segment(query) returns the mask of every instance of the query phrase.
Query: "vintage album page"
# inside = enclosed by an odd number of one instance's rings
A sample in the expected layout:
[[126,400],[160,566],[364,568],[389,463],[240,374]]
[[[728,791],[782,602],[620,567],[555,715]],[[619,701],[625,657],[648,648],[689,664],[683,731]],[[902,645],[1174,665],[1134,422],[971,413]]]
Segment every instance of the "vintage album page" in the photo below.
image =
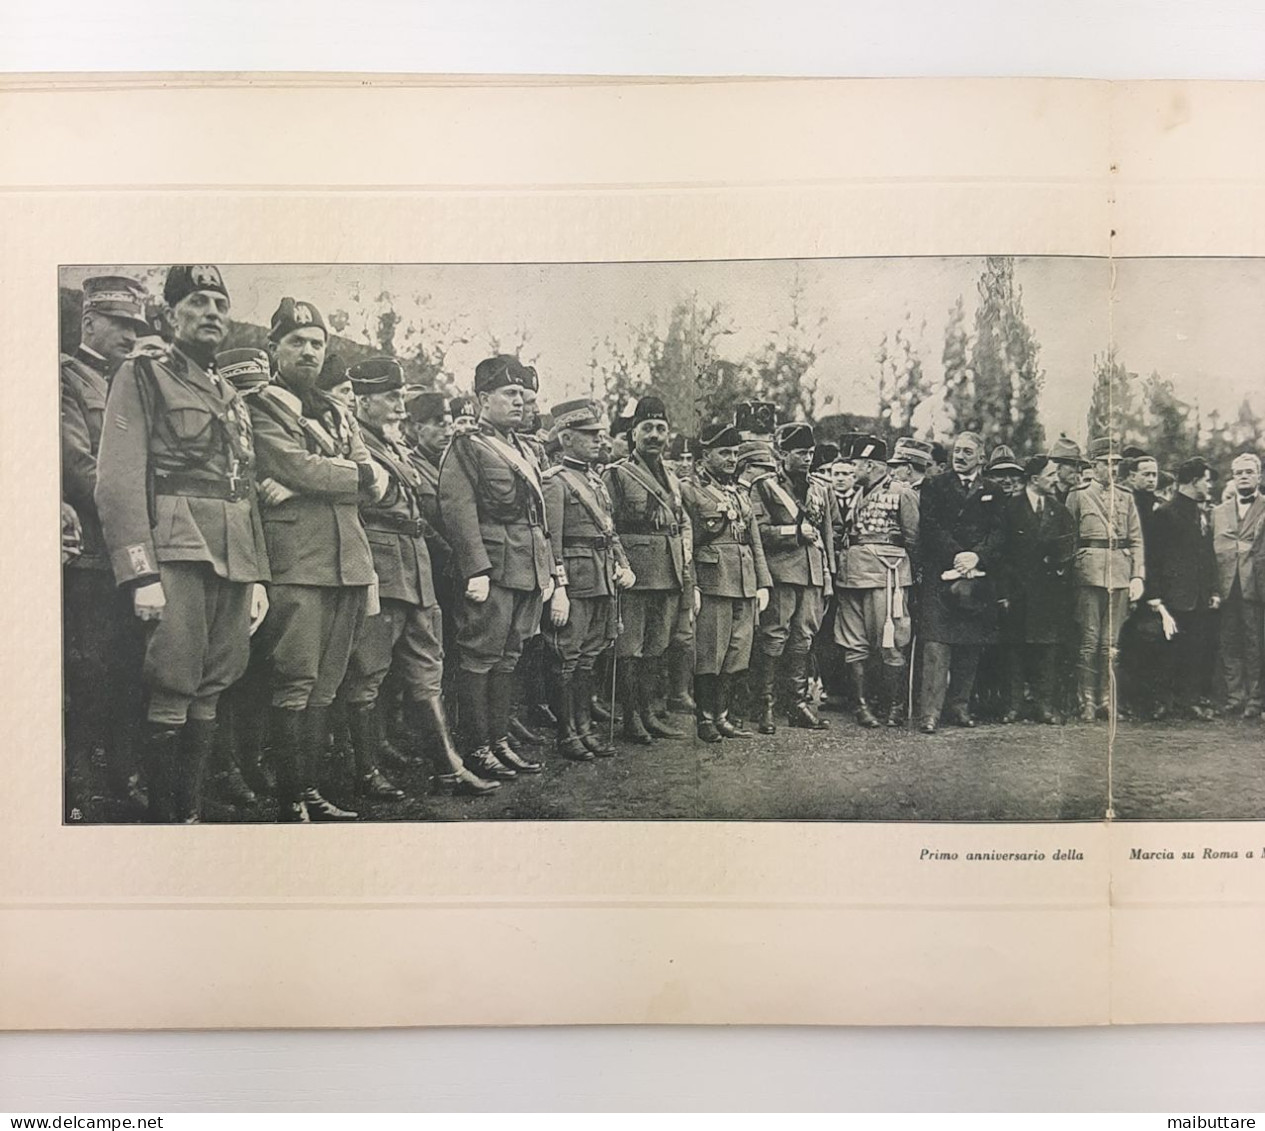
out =
[[[207,822],[189,827],[75,820],[64,797],[61,602],[57,539],[59,290],[77,293],[86,277],[190,263],[220,264],[238,315],[264,327],[281,296],[361,276],[440,295],[446,278],[475,307],[506,312],[486,333],[547,332],[518,322],[517,296],[551,288],[579,309],[642,317],[638,296],[660,284],[747,309],[759,305],[763,272],[795,269],[818,281],[836,320],[897,270],[959,272],[912,313],[930,320],[924,353],[936,366],[955,287],[970,299],[988,257],[1008,257],[1031,310],[1066,311],[1046,323],[1044,419],[1083,444],[1092,366],[1112,345],[1113,257],[1265,256],[1259,145],[1265,102],[1256,88],[1059,81],[568,81],[103,76],[7,79],[0,95],[0,290],[10,393],[2,420],[5,721],[9,740],[6,818],[0,825],[0,1022],[15,1029],[663,1023],[1049,1025],[1261,1019],[1265,988],[1253,944],[1262,929],[1262,829],[1242,807],[1261,794],[1259,759],[1190,821],[1113,796],[1107,725],[1085,728],[1050,748],[1039,726],[860,740],[850,714],[832,714],[819,765],[845,770],[760,769],[760,737],[736,769],[687,740],[661,774],[638,768],[634,749],[599,767],[547,765],[532,803],[455,803],[432,818],[299,826]],[[605,329],[576,316],[573,348],[539,346],[542,404],[590,387],[586,361]],[[852,380],[888,326],[869,325],[835,350],[841,411],[873,413],[874,385]],[[1186,865],[1129,859],[1132,849],[1205,850],[1240,854]],[[582,804],[550,807],[549,783],[601,772]],[[659,800],[625,808],[618,783],[635,778]],[[1029,799],[1017,808],[993,802],[998,773]],[[800,739],[782,729],[778,758],[790,759]],[[971,761],[989,743],[995,772]],[[457,377],[469,392],[477,351]],[[1218,740],[1195,736],[1189,759]]]

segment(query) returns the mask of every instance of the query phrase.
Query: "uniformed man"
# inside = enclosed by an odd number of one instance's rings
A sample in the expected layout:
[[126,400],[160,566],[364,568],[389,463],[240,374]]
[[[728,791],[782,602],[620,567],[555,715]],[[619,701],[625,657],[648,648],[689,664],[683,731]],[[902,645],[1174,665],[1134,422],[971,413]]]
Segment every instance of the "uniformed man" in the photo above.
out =
[[418,474],[417,492],[423,518],[426,524],[425,536],[432,567],[432,578],[441,608],[446,612],[445,631],[453,616],[457,595],[453,589],[450,574],[451,548],[440,531],[438,492],[440,462],[454,434],[454,424],[448,401],[442,393],[428,391],[416,395],[407,401],[403,433],[408,449],[410,462]]
[[479,402],[477,397],[466,394],[459,394],[451,399],[449,406],[453,422],[453,435],[467,434],[478,430],[479,412]]
[[618,636],[617,594],[636,583],[615,528],[611,503],[606,487],[593,465],[606,424],[600,406],[589,399],[567,401],[553,408],[554,430],[562,455],[561,462],[544,473],[543,482],[547,519],[555,558],[565,565],[567,584],[556,588],[547,611],[544,636],[552,658],[551,683],[559,753],[572,760],[587,761],[615,753],[593,726],[591,711],[596,660]]
[[95,499],[117,584],[131,592],[135,615],[152,627],[145,654],[144,678],[149,690],[146,762],[153,820],[195,822],[200,814],[202,777],[213,742],[218,696],[244,673],[249,659],[249,636],[267,611],[268,558],[254,489],[255,453],[250,416],[239,395],[215,371],[215,352],[227,331],[229,296],[218,268],[208,265],[177,265],[168,270],[163,297],[174,343],[164,360],[142,357],[126,362],[113,379],[102,430]]
[[887,464],[886,442],[875,436],[863,436],[853,440],[845,455],[856,464],[859,488],[853,498],[845,520],[844,549],[838,565],[835,640],[843,652],[858,723],[869,729],[881,724],[870,705],[866,684],[866,664],[874,657],[881,659],[887,726],[901,726],[908,690],[908,650],[912,637],[910,594],[913,578],[911,559],[917,553],[920,519],[917,493],[897,478]]
[[682,733],[652,711],[656,681],[656,663],[668,648],[683,600],[696,616],[699,602],[692,571],[692,530],[684,508],[679,480],[662,462],[670,428],[665,405],[657,395],[646,395],[626,405],[617,425],[628,438],[631,455],[606,467],[605,482],[612,502],[617,532],[637,581],[621,598],[622,633],[616,643],[617,675],[624,707],[623,738],[644,746],[658,737],[684,737]]
[[354,820],[358,815],[323,796],[318,760],[327,745],[329,708],[344,678],[355,638],[371,605],[370,591],[376,582],[369,544],[359,514],[359,504],[380,501],[390,482],[384,469],[371,459],[353,416],[319,386],[328,339],[325,322],[314,304],[285,297],[273,315],[268,340],[275,378],[249,399],[262,472],[275,482],[261,492],[265,535],[273,568],[272,611],[258,642],[270,679],[272,753],[276,769],[280,821],[289,822]]
[[743,710],[730,696],[734,680],[749,667],[757,619],[768,604],[772,580],[765,561],[759,530],[749,493],[735,481],[740,435],[734,425],[714,424],[700,432],[701,457],[693,481],[682,484],[682,495],[693,533],[694,572],[701,599],[695,630],[695,692],[697,736],[704,742],[715,743],[724,738],[749,737],[750,733],[730,720],[730,712]]
[[816,438],[808,424],[791,423],[780,426],[776,433],[776,449],[780,464],[779,471],[756,476],[751,483],[751,495],[773,586],[768,605],[760,617],[754,677],[761,708],[758,730],[766,735],[775,732],[773,701],[780,669],[784,676],[793,702],[787,717],[792,728],[824,729],[829,725],[819,717],[810,696],[809,666],[811,646],[823,620],[826,596],[834,569],[833,505],[827,490],[808,480]]
[[105,404],[111,379],[140,336],[151,332],[145,318],[145,294],[140,282],[121,276],[97,276],[84,280],[80,343],[73,354],[60,355],[62,493],[77,517],[80,533],[78,550],[63,573],[65,671],[67,700],[66,739],[68,757],[86,756],[90,746],[99,744],[104,750],[108,788],[115,797],[144,805],[134,747],[135,732],[142,716],[140,668],[144,639],[133,611],[130,590],[116,590],[109,557],[104,546],[94,496]]
[[465,769],[452,742],[441,699],[444,652],[441,608],[438,604],[426,536],[429,526],[422,510],[420,473],[390,435],[405,418],[403,367],[394,357],[378,357],[359,362],[348,371],[357,402],[357,417],[368,453],[388,478],[387,490],[377,502],[361,502],[360,512],[372,553],[380,611],[366,618],[354,644],[341,694],[347,704],[359,795],[373,799],[400,800],[405,794],[382,775],[378,765],[383,751],[383,717],[378,705],[378,693],[389,670],[395,669],[402,685],[405,714],[412,732],[431,759],[440,789],[477,796],[499,789],[499,782],[487,782]]
[[932,446],[930,442],[910,437],[900,437],[895,442],[888,464],[897,480],[902,482],[919,494],[932,466]]
[[1004,543],[1003,496],[983,480],[984,445],[977,433],[963,432],[953,440],[949,471],[924,483],[920,508],[920,538],[923,562],[922,606],[919,639],[924,656],[919,693],[920,732],[934,735],[948,694],[950,720],[961,727],[974,727],[969,704],[983,648],[997,641],[999,559]]
[[546,527],[543,488],[536,462],[517,434],[523,411],[525,384],[529,379],[520,362],[505,354],[479,362],[474,377],[480,412],[478,430],[455,436],[440,465],[439,495],[442,529],[453,550],[454,574],[463,590],[457,613],[458,697],[461,727],[466,737],[464,761],[473,772],[486,779],[514,780],[521,773],[540,773],[543,764],[511,748],[508,735],[516,667],[526,641],[539,631],[543,603],[551,598],[555,584],[566,584],[565,570],[553,555]]
[[[1118,664],[1121,712],[1147,717],[1153,714],[1158,704],[1156,696],[1162,674],[1164,645],[1162,637],[1153,631],[1154,615],[1145,603],[1139,603],[1131,612],[1120,632],[1119,641],[1120,659]],[[1152,526],[1160,501],[1155,494],[1159,476],[1158,461],[1139,447],[1132,446],[1124,448],[1118,470],[1118,479],[1123,487],[1132,492],[1141,528],[1148,578],[1154,574],[1149,558],[1155,544]]]
[[1092,722],[1097,717],[1109,717],[1115,705],[1115,663],[1120,631],[1132,603],[1142,599],[1146,575],[1143,535],[1133,494],[1116,483],[1116,469],[1121,456],[1116,442],[1108,437],[1092,440],[1090,451],[1093,479],[1068,492],[1066,503],[1075,527],[1074,587],[1075,619],[1078,628],[1077,689],[1078,710],[1083,721]]

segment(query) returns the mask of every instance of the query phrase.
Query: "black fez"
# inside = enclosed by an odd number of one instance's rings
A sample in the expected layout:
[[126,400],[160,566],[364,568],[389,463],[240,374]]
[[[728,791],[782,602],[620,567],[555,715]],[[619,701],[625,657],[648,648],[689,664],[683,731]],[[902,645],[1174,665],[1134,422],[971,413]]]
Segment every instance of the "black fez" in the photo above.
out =
[[886,462],[888,454],[887,444],[882,438],[865,434],[853,434],[848,443],[842,450],[843,457],[850,460],[865,459]]
[[735,426],[721,422],[708,425],[701,429],[699,439],[701,448],[710,450],[719,449],[737,448],[742,442],[742,438],[738,430]]
[[485,393],[512,386],[535,390],[539,387],[534,368],[524,365],[512,355],[500,354],[494,357],[483,360],[476,366],[474,382],[474,393]]
[[399,361],[392,357],[381,356],[364,360],[355,364],[348,369],[347,376],[352,382],[354,392],[359,396],[389,392],[403,387],[404,383],[403,369]]
[[318,309],[309,302],[296,300],[288,296],[282,298],[279,305],[272,317],[268,338],[274,343],[278,343],[291,332],[316,327],[328,340],[328,330]]
[[836,461],[840,455],[840,449],[837,444],[830,442],[823,442],[816,445],[810,470],[815,471]]
[[212,265],[173,265],[169,269],[164,286],[163,297],[168,306],[173,307],[188,295],[202,290],[219,292],[228,298],[228,292],[217,267]]
[[780,451],[808,450],[816,446],[813,430],[808,424],[800,423],[787,423],[778,428],[776,434],[776,445]]
[[430,391],[422,391],[407,401],[406,411],[409,418],[418,423],[426,423],[441,420],[444,415],[450,411],[448,403],[443,393]]
[[477,418],[479,414],[479,407],[477,401],[473,396],[466,394],[460,394],[453,397],[449,403],[449,408],[454,421],[463,417]]
[[216,355],[216,368],[219,375],[240,391],[246,392],[269,383],[271,376],[270,360],[266,351],[249,347],[222,351]]
[[653,393],[642,397],[630,400],[624,407],[620,415],[612,424],[611,430],[613,434],[620,434],[632,431],[636,426],[645,421],[658,420],[669,423],[665,405],[662,399]]

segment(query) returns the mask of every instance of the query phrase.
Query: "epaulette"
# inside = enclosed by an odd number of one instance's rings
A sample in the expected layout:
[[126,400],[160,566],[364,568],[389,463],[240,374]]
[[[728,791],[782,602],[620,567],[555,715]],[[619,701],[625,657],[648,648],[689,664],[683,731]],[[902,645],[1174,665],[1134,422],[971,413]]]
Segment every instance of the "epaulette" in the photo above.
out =
[[557,474],[563,470],[563,465],[562,464],[552,465],[546,468],[541,472],[542,480],[548,480],[554,478]]
[[1073,491],[1077,491],[1082,490],[1089,486],[1089,481],[1084,481],[1073,485],[1069,489],[1069,494]]
[[628,463],[628,457],[622,457],[622,458],[606,464],[605,470],[609,470],[621,467]]

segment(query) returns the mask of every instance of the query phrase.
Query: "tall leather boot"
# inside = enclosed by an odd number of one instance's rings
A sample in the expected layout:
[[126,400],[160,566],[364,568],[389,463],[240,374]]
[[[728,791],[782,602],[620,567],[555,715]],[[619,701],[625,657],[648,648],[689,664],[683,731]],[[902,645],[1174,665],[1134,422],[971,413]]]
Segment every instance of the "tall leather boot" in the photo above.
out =
[[907,701],[908,683],[908,666],[903,664],[882,667],[885,694],[887,702],[886,725],[893,728],[903,726]]
[[615,660],[613,646],[598,657],[593,670],[590,674],[589,687],[592,693],[590,697],[590,714],[595,723],[610,723],[614,710],[611,693],[612,683],[611,665]]
[[238,751],[240,743],[236,703],[226,696],[219,701],[215,739],[211,753],[209,769],[213,796],[232,808],[243,808],[255,804],[256,796],[245,780],[238,765]]
[[667,710],[672,713],[687,714],[695,714],[696,704],[691,694],[691,688],[693,676],[692,665],[693,657],[687,649],[681,646],[674,645],[669,650],[669,696],[667,702]]
[[716,676],[716,701],[714,705],[716,710],[716,728],[723,738],[740,738],[751,737],[751,732],[732,721],[730,716],[731,694],[733,683],[733,675],[722,673]]
[[716,725],[716,675],[700,673],[695,675],[696,729],[697,736],[700,741],[711,744],[722,742],[722,737]]
[[614,749],[605,740],[599,729],[594,726],[591,712],[593,673],[591,669],[578,669],[573,677],[572,694],[572,703],[576,733],[585,747],[596,757],[614,757]]
[[278,804],[278,821],[282,823],[308,823],[309,817],[303,801],[302,711],[272,706],[269,713],[271,755],[275,769],[276,792]]
[[515,682],[514,672],[493,672],[489,674],[488,691],[488,729],[491,751],[494,757],[505,766],[520,774],[536,774],[543,772],[544,764],[514,750],[509,741],[509,722]]
[[203,790],[206,767],[215,740],[216,720],[190,717],[184,726],[178,750],[177,770],[172,785],[173,803],[173,818],[176,823],[195,824],[200,822]]
[[656,700],[660,674],[659,665],[663,658],[659,657],[650,662],[643,658],[639,663],[639,680],[638,703],[643,725],[650,735],[661,738],[685,738],[685,732],[673,727],[657,714],[652,705]]
[[517,780],[516,771],[500,762],[492,752],[489,734],[490,708],[489,704],[491,673],[477,673],[462,670],[457,681],[458,700],[464,752],[463,763],[482,779],[502,781]]
[[763,735],[773,735],[777,729],[775,719],[774,699],[777,670],[777,659],[757,650],[754,654],[754,683],[758,707],[757,720],[757,731]]
[[175,820],[174,782],[178,771],[182,727],[150,721],[147,725],[143,757],[146,775],[149,784],[147,796],[147,818],[149,823],[169,824]]
[[865,661],[850,663],[846,665],[849,683],[854,697],[856,722],[862,727],[868,729],[878,728],[881,724],[870,707],[866,692],[866,684]]
[[319,772],[316,768],[325,752],[329,734],[328,707],[308,707],[303,712],[301,723],[301,753],[300,764],[305,771],[304,776],[302,798],[310,820],[320,822],[350,821],[358,819],[358,812],[344,809],[324,798],[315,780]]
[[829,725],[826,721],[819,718],[810,699],[808,668],[809,657],[807,653],[796,652],[784,654],[784,662],[788,665],[790,685],[793,701],[788,717],[788,723],[792,728],[819,730],[827,729]]
[[420,701],[408,700],[405,704],[405,712],[410,730],[430,758],[435,774],[436,792],[474,796],[484,796],[499,789],[501,782],[485,780],[466,768],[453,742],[441,697],[437,696]]
[[652,745],[655,739],[644,725],[640,703],[641,689],[640,658],[630,656],[618,658],[618,677],[623,718],[622,736],[624,740],[637,745]]
[[347,704],[347,719],[350,739],[354,754],[356,774],[356,792],[358,796],[370,799],[398,801],[404,799],[405,793],[384,777],[378,766],[383,747],[382,720],[376,703]]
[[595,757],[581,739],[575,725],[575,693],[574,676],[555,669],[553,673],[554,680],[552,709],[558,720],[556,731],[556,747],[559,754],[570,761],[591,762]]

